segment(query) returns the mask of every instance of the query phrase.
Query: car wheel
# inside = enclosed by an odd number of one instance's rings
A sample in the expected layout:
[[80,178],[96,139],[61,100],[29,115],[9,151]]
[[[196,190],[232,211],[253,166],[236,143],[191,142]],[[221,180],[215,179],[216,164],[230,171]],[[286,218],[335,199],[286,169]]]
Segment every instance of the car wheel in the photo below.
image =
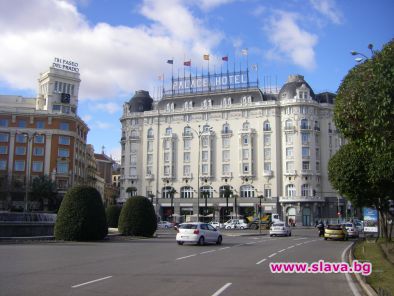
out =
[[231,227],[230,226],[226,226],[225,229],[231,229]]
[[245,228],[242,226],[239,228],[242,230]]
[[327,240],[326,236],[325,238],[324,236],[324,240]]
[[292,233],[290,231],[289,236],[292,236]]
[[271,237],[274,235],[270,234],[270,238]]
[[219,236],[217,239],[216,243],[217,245],[221,245],[222,243],[222,236]]
[[198,245],[204,245],[205,244],[205,240],[203,236],[201,236],[198,241]]
[[179,241],[177,241],[178,245],[183,245],[184,243],[185,242]]

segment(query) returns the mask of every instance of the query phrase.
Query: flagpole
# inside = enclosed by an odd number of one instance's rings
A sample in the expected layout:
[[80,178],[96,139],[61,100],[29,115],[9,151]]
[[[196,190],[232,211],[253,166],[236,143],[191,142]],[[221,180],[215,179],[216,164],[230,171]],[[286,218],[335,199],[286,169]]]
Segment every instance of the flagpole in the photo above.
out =
[[173,90],[174,79],[173,74],[174,76],[173,71],[173,67],[174,59],[172,56],[172,65],[171,63],[172,70],[172,74],[171,78],[172,90],[171,88],[172,92],[172,98],[174,95],[174,88]]

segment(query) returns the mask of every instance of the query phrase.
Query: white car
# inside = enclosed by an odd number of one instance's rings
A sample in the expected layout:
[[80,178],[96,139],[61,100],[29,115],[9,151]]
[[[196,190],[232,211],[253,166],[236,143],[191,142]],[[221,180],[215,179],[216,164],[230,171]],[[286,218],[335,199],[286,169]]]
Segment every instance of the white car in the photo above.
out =
[[210,224],[217,229],[223,228],[223,224],[219,222],[213,221],[212,221],[208,224]]
[[157,223],[157,227],[160,229],[167,228],[165,229],[170,228],[174,227],[173,226],[173,223],[166,221],[160,221]]
[[275,222],[277,223],[272,224],[270,228],[270,232],[269,232],[271,237],[280,235],[283,236],[291,236],[291,230],[289,226],[288,226],[283,222]]
[[237,221],[236,222],[232,222],[232,223],[227,225],[226,227],[225,225],[225,229],[246,229],[248,228],[248,224],[243,221]]
[[179,245],[183,245],[185,242],[190,243],[195,243],[199,245],[203,245],[206,243],[215,243],[219,246],[222,242],[223,238],[219,230],[207,223],[199,222],[192,222],[188,223],[184,223],[180,224],[177,230],[176,240]]
[[244,221],[244,219],[230,219],[224,223],[223,227],[226,229],[234,229],[234,224],[239,223],[245,222]]
[[359,236],[359,232],[355,223],[349,222],[342,224],[345,226],[348,236],[349,237],[353,237],[358,238]]

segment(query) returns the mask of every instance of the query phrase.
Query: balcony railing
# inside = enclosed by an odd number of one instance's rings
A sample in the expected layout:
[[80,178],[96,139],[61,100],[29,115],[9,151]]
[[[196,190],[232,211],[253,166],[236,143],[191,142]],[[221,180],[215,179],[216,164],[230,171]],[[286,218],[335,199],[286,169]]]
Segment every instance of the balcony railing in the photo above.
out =
[[301,172],[302,175],[312,175],[312,170],[308,169],[302,169]]
[[325,198],[318,196],[280,196],[279,198],[279,202],[325,202]]
[[264,170],[263,175],[265,177],[272,177],[273,175],[273,171],[271,170]]
[[154,179],[154,174],[150,174],[148,172],[145,176],[145,179],[150,180]]
[[285,173],[285,175],[296,175],[297,174],[296,170],[286,170]]

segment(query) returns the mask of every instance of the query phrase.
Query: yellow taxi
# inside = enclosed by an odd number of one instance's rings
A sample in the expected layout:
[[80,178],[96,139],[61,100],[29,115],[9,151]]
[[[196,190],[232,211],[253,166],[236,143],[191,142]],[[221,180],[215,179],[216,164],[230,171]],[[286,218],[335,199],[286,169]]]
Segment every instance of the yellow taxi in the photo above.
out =
[[348,240],[348,234],[346,228],[343,226],[345,225],[335,224],[330,224],[325,228],[324,233],[324,238],[325,240],[330,239],[344,240]]

